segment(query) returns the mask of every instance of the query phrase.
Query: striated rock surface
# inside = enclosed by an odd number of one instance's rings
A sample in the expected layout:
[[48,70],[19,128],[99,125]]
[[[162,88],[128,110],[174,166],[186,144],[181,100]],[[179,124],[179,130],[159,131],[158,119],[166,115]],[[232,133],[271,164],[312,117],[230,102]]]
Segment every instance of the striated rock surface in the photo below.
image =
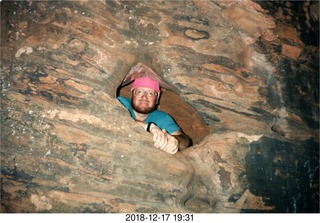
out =
[[[319,35],[319,2],[310,2],[195,0],[186,1],[1,1],[1,212],[50,212],[54,213],[89,212],[115,213],[134,212],[184,212],[207,213],[270,212],[319,212]],[[154,148],[151,136],[133,121],[128,112],[116,98],[116,91],[128,96],[128,86],[118,89],[129,70],[140,61],[149,66],[172,87],[163,91],[159,109],[169,112],[194,142],[193,146],[172,156]]]

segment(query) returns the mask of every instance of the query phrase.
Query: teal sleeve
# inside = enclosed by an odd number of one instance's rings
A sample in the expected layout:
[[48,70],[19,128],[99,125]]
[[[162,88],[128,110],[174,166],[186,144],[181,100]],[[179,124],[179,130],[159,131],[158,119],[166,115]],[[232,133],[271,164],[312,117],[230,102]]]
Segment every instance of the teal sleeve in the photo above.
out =
[[168,114],[164,112],[157,110],[153,112],[152,112],[146,121],[147,123],[152,122],[154,122],[160,129],[164,129],[170,134],[171,134],[177,131],[181,130],[181,129],[172,117]]
[[131,103],[130,99],[120,96],[119,95],[118,100],[128,109],[130,109],[131,105]]
[[124,98],[126,97],[119,96],[118,99],[124,106],[125,107],[128,109],[133,119],[136,120],[136,118],[134,112],[132,108],[131,101],[129,98]]
[[166,117],[164,118],[160,128],[163,129],[164,129],[170,134],[171,134],[177,131],[181,130],[177,123],[175,121],[170,115],[166,115]]

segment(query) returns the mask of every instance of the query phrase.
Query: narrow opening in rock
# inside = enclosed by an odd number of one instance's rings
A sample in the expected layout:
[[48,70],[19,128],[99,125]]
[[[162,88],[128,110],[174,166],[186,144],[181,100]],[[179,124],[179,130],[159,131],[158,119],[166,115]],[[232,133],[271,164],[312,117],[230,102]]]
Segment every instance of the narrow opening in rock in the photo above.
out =
[[[156,73],[157,77],[154,78],[159,80],[161,87],[161,95],[158,107],[159,110],[166,112],[172,116],[181,128],[193,141],[193,145],[197,144],[203,140],[206,136],[210,134],[211,128],[203,122],[201,118],[198,114],[196,110],[191,106],[182,100],[180,96],[175,92],[171,86],[167,83]],[[135,78],[146,75],[143,70],[145,65],[139,63],[128,72],[120,85],[117,89],[116,96],[121,96],[129,98],[131,97],[131,85]]]

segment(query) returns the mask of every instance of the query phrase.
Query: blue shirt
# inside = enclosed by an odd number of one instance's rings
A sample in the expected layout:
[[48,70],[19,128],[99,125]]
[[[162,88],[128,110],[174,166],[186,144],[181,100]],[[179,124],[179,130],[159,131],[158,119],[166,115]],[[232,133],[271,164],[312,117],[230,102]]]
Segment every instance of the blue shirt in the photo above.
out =
[[[177,131],[181,130],[181,129],[172,117],[168,114],[162,111],[157,110],[153,110],[155,111],[151,112],[145,121],[148,125],[149,122],[152,122],[156,124],[160,129],[164,129],[170,134],[171,134]],[[131,115],[134,120],[136,120],[136,117],[133,110],[131,102],[132,101],[128,98],[124,98],[126,97],[119,96],[118,98],[123,105],[129,110]]]

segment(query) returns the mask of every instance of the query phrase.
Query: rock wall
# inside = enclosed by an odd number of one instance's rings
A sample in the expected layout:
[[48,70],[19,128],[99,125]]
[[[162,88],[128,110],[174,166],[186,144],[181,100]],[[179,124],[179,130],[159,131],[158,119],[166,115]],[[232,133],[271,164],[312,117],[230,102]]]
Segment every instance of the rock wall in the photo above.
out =
[[[110,213],[139,212],[184,212],[207,213],[270,212],[319,212],[319,95],[318,34],[319,19],[318,2],[301,2],[229,1],[217,0],[207,1],[188,1],[1,1],[1,212],[34,212],[71,213],[106,212]],[[168,111],[194,141],[194,146],[173,156],[153,148],[151,136],[133,121],[128,112],[115,97],[117,89],[130,68],[140,61],[149,66],[169,83],[173,90],[164,90],[161,100],[160,109]],[[126,94],[125,87],[120,93]]]

